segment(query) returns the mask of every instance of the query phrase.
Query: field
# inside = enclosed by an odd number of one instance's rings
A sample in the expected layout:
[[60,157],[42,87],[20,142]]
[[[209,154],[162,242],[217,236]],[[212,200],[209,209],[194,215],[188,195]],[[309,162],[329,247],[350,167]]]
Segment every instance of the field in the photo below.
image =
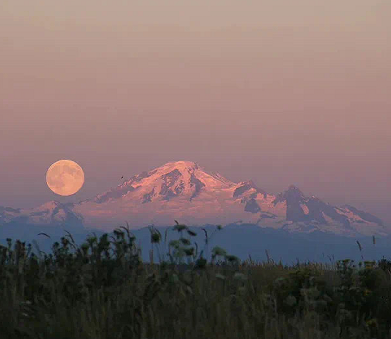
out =
[[[307,262],[288,267],[270,260],[260,263],[251,260],[241,261],[217,246],[209,252],[208,243],[212,235],[205,230],[205,242],[202,246],[191,241],[195,233],[179,223],[172,228],[178,232],[178,240],[166,242],[166,235],[151,227],[151,259],[149,263],[142,262],[135,238],[126,226],[115,230],[114,236],[88,237],[83,245],[76,246],[70,233],[66,234],[60,242],[53,245],[51,253],[44,253],[32,245],[8,239],[8,246],[0,246],[0,337],[8,339],[18,338],[61,339],[69,338],[94,339],[140,338],[144,339],[193,338],[309,338],[391,338],[391,263],[385,259],[375,262],[360,262],[356,265],[348,259],[327,265]],[[159,263],[153,263],[153,251],[159,251]]]

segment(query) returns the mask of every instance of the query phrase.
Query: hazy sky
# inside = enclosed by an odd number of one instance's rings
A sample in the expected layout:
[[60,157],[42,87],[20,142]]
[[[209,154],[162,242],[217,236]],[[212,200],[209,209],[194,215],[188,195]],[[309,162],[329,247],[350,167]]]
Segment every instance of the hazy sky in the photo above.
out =
[[[262,188],[272,193],[286,189],[289,184],[296,184],[307,194],[313,194],[333,204],[349,203],[373,213],[391,222],[391,4],[388,0],[284,0],[206,0],[122,1],[74,0],[60,1],[2,0],[0,10],[0,206],[34,207],[48,200],[77,201],[90,197],[118,184],[122,175],[127,177],[174,160],[191,160],[234,181],[253,179]],[[46,170],[54,162],[63,158],[77,161],[85,170],[86,183],[78,194],[67,199],[55,196],[47,187],[45,181]]]

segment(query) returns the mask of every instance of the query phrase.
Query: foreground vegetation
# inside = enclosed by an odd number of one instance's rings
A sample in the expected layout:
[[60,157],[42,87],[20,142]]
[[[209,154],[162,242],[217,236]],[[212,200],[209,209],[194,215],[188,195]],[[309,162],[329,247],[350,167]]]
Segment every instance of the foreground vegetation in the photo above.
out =
[[[193,338],[391,338],[391,262],[384,259],[377,262],[360,262],[357,268],[349,258],[332,265],[308,263],[287,267],[268,258],[268,262],[256,263],[250,259],[243,262],[216,246],[209,255],[208,243],[211,237],[205,229],[199,230],[205,233],[205,243],[202,249],[190,239],[196,234],[184,225],[177,224],[170,230],[178,233],[178,239],[166,244],[167,230],[163,237],[157,229],[151,227],[150,263],[142,263],[140,249],[135,244],[135,238],[127,227],[122,227],[114,231],[114,235],[90,236],[83,245],[77,246],[69,233],[61,239],[61,243],[54,243],[51,254],[42,253],[38,247],[9,239],[7,246],[0,246],[0,337],[10,339],[17,338],[58,339],[79,338],[97,339],[140,338],[144,339]],[[158,253],[159,263],[153,263],[154,251]]]

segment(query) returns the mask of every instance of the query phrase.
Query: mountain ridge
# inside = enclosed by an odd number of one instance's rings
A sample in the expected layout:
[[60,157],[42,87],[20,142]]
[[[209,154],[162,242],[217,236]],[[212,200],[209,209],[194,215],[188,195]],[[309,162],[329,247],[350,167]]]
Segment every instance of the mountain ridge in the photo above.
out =
[[227,179],[218,173],[208,172],[197,163],[189,161],[174,161],[133,176],[121,184],[90,199],[71,204],[62,204],[58,202],[48,202],[34,209],[16,209],[0,207],[0,222],[5,223],[24,219],[31,223],[38,223],[58,225],[74,221],[90,227],[95,227],[105,230],[110,230],[127,221],[132,228],[145,226],[152,224],[159,226],[171,224],[175,218],[189,225],[248,223],[264,228],[283,229],[293,232],[310,233],[316,231],[352,236],[357,234],[385,236],[391,233],[380,219],[367,212],[361,211],[350,205],[337,207],[325,202],[314,196],[308,197],[296,186],[290,185],[287,190],[275,195],[269,193],[258,187],[252,180],[236,183]]

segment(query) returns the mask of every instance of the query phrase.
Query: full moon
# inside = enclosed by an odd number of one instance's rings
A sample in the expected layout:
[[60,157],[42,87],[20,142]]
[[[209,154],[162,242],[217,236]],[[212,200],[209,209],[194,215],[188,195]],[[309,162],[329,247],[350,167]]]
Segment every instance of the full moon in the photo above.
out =
[[69,160],[59,160],[51,165],[48,170],[46,174],[46,181],[49,188],[55,193],[62,196],[69,196],[74,194],[80,190],[84,183],[84,173],[82,169],[76,162]]

